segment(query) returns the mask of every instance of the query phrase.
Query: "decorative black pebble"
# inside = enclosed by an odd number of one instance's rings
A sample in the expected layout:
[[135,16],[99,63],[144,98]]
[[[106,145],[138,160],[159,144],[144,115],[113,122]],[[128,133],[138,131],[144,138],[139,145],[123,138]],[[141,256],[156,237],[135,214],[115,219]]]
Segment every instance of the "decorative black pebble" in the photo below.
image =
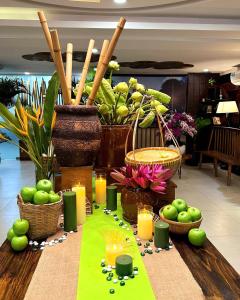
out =
[[62,238],[61,241],[59,238],[59,243],[62,243],[63,242]]
[[148,249],[146,249],[145,248],[144,253],[148,253]]
[[112,215],[115,217],[117,217],[117,214]]
[[148,248],[148,244],[147,246],[145,243],[144,248]]
[[114,294],[115,292],[115,290],[113,289],[111,289],[109,290],[110,294]]
[[107,281],[111,281],[112,279],[112,277],[108,276],[106,279]]
[[134,271],[138,271],[138,267],[134,267],[133,269]]
[[124,222],[123,224],[122,220],[119,224],[119,226],[123,226]]
[[156,253],[160,253],[160,250],[158,249],[155,250]]
[[120,283],[120,286],[124,286],[125,284],[124,280],[123,282],[122,280]]
[[123,277],[122,276],[118,276],[118,280],[123,280]]
[[91,202],[96,203],[96,201],[94,200]]
[[111,271],[108,276],[110,277],[114,277],[112,276],[114,275]]
[[102,272],[103,274],[107,274],[105,273],[109,272],[105,269],[103,269]]
[[140,246],[143,244],[140,242],[138,242],[137,245]]
[[171,249],[168,247],[166,247],[165,250],[168,251]]
[[145,252],[141,252],[141,256],[145,256]]
[[146,244],[147,247],[151,245],[150,244],[148,241]]
[[148,253],[149,254],[153,254],[153,251],[152,250],[148,250],[147,254]]
[[101,267],[105,267],[105,263],[103,261],[101,264]]
[[75,233],[79,231],[76,229],[73,230]]
[[130,275],[128,276],[133,279],[135,277],[134,274],[132,274]]
[[107,211],[106,210],[106,214],[109,215],[111,213]]
[[133,228],[137,228],[137,225],[133,225]]
[[132,234],[137,235],[137,231]]
[[69,234],[66,232],[63,234],[66,236]]
[[64,227],[64,224],[62,223],[60,223],[60,227]]
[[148,241],[151,243],[154,241],[151,239]]
[[59,241],[58,239],[54,239],[54,241],[55,243]]
[[95,210],[96,209],[99,209],[99,206],[98,205],[94,205]]

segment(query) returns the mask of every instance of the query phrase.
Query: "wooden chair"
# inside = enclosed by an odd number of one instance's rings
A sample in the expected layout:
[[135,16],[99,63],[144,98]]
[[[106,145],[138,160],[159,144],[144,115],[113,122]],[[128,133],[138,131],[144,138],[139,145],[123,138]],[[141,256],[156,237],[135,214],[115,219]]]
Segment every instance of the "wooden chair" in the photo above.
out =
[[227,185],[231,185],[231,178],[232,166],[235,165],[240,166],[240,129],[228,127],[213,127],[210,138],[208,148],[207,150],[200,151],[200,159],[199,166],[201,169],[203,155],[213,158],[215,176],[218,176],[218,161],[222,161],[228,165],[227,178]]

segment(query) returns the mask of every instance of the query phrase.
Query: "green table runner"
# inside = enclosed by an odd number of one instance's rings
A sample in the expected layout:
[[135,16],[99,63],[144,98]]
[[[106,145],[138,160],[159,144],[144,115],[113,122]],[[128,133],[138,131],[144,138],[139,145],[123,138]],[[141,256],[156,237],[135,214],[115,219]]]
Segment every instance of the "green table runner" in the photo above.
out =
[[[124,230],[126,237],[133,238],[133,230],[120,229],[119,223],[114,220],[113,216],[104,214],[102,209],[106,206],[102,206],[98,209],[94,209],[93,215],[87,217],[87,221],[83,226],[83,232],[81,246],[79,272],[77,296],[77,300],[116,299],[127,299],[131,300],[138,299],[144,299],[151,300],[155,298],[149,279],[136,242],[134,242],[131,248],[131,254],[133,257],[134,266],[137,266],[139,270],[139,274],[133,279],[128,279],[125,286],[121,286],[119,281],[115,284],[106,280],[106,274],[102,274],[102,269],[100,265],[103,258],[105,258],[105,244],[103,236],[104,232],[117,229]],[[119,210],[116,213],[121,219],[122,211],[120,203],[118,203]],[[115,288],[115,294],[110,294],[108,290],[112,288]],[[115,270],[112,271],[115,275]]]

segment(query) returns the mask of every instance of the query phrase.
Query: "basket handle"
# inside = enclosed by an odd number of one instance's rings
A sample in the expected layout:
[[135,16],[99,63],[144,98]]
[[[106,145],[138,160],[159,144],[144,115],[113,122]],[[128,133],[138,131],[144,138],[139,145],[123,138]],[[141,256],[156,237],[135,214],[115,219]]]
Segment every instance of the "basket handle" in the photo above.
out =
[[[127,147],[130,133],[134,125],[133,133],[132,144],[133,157],[135,160],[135,153],[136,139],[138,123],[140,115],[140,109],[147,98],[149,100],[153,97],[146,95],[144,95],[140,103],[139,110],[138,108],[137,118],[131,123],[130,128],[127,135],[125,145],[125,156],[127,153]],[[163,128],[164,127],[166,128],[170,135],[174,144],[174,145],[178,151],[180,156],[180,162],[182,157],[180,150],[180,148],[178,142],[174,136],[172,132],[168,127],[161,113],[157,112],[157,117],[158,125],[160,133],[160,146],[164,147]],[[164,126],[161,125],[163,124]]]

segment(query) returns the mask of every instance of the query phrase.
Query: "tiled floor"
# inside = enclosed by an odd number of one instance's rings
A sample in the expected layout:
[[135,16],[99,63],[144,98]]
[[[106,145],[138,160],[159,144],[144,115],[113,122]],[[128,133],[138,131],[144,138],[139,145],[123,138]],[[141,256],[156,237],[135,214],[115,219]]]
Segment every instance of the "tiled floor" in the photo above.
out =
[[[225,172],[221,172],[218,178],[213,177],[212,166],[204,164],[201,171],[194,167],[184,167],[181,181],[176,177],[174,180],[178,186],[176,194],[180,198],[184,198],[190,205],[198,207],[202,210],[204,220],[202,226],[206,231],[210,240],[233,266],[240,274],[240,177],[233,176],[232,186],[226,187],[226,181]],[[30,185],[34,183],[34,170],[31,162],[21,162],[13,160],[3,160],[0,166],[0,244],[5,240],[7,229],[11,227],[12,223],[18,216],[18,210],[16,202],[16,195],[22,186],[26,185]]]

